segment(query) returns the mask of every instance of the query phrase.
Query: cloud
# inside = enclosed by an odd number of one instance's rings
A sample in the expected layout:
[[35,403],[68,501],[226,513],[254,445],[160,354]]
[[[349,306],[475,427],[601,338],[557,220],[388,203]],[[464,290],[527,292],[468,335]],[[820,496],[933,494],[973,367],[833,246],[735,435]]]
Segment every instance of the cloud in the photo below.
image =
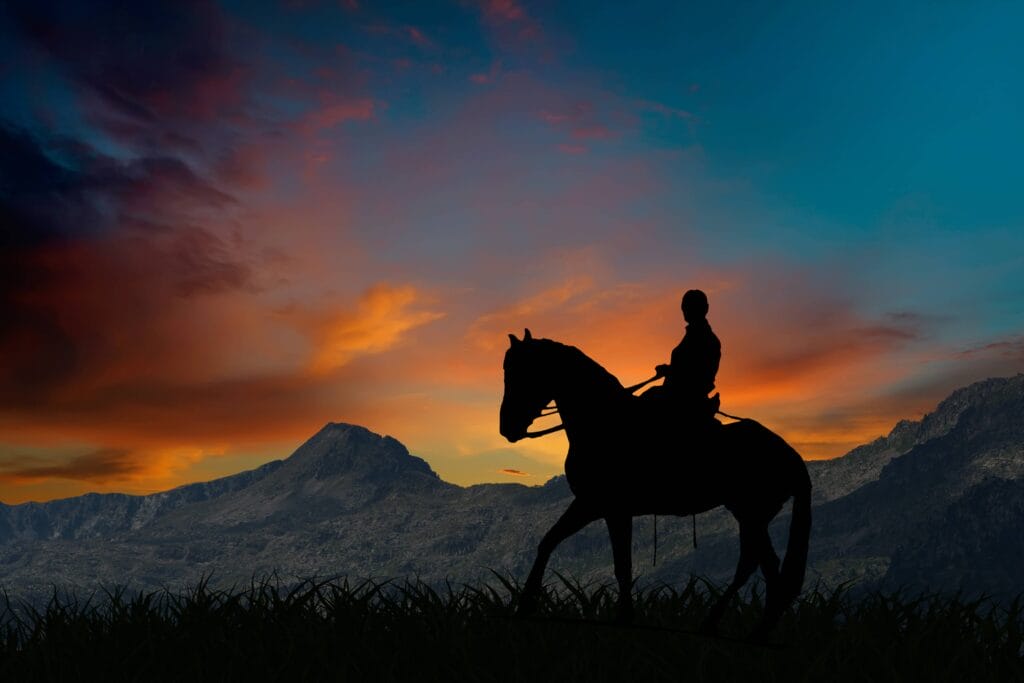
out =
[[592,277],[584,275],[577,275],[565,279],[551,286],[512,303],[482,315],[473,322],[468,332],[468,337],[485,347],[490,347],[499,342],[504,343],[506,334],[513,331],[518,332],[521,327],[534,325],[563,310],[566,304],[593,290],[596,284]]
[[596,140],[606,140],[618,137],[619,133],[610,129],[606,126],[598,124],[596,125],[583,126],[572,129],[571,133],[572,137],[577,139]]
[[1011,337],[990,342],[954,352],[954,358],[968,360],[1002,360],[1024,364],[1024,336],[1011,336]]
[[[8,246],[27,247],[58,238],[88,237],[111,231],[125,223],[163,222],[195,209],[222,209],[234,203],[233,198],[179,159],[168,157],[144,157],[123,161],[102,154],[85,143],[58,136],[35,135],[0,121],[0,144],[5,152],[0,163],[3,198],[2,216],[7,227],[3,240]],[[163,202],[174,212],[169,217],[164,209]]]
[[511,476],[522,477],[528,477],[533,476],[528,473],[516,469],[510,468],[505,468],[497,471],[500,473]]
[[315,374],[323,374],[344,366],[360,355],[383,352],[398,344],[407,333],[416,328],[444,317],[444,313],[418,308],[423,302],[423,296],[412,286],[393,286],[383,282],[367,290],[360,299],[355,310],[331,316],[317,333],[317,349],[311,363],[311,371]]
[[126,5],[112,0],[102,0],[84,5],[70,1],[15,2],[11,12],[22,35],[47,54],[86,93],[90,95],[112,115],[153,123],[170,119],[203,121],[214,119],[242,105],[241,78],[244,67],[228,55],[229,27],[216,5],[203,2],[161,0]]
[[[11,155],[6,155],[0,171],[8,181],[3,189],[21,217],[22,227],[39,227],[42,232],[54,233],[68,230],[69,224],[77,226],[79,234],[108,226],[120,216],[114,211],[103,212],[106,205],[116,201],[118,208],[141,209],[156,198],[165,198],[184,203],[191,207],[203,205],[221,207],[231,203],[232,198],[201,177],[185,163],[173,157],[144,157],[128,160],[116,160],[99,153],[85,144],[57,137],[33,137],[28,132],[0,125],[0,134]],[[30,207],[45,204],[63,212],[47,220],[31,220]],[[71,210],[85,212],[86,223],[69,220]]]
[[46,464],[39,458],[8,458],[0,461],[0,481],[18,484],[30,483],[55,478],[104,483],[113,480],[123,480],[139,474],[144,468],[127,450],[109,449],[99,450],[73,457],[63,462]]
[[662,103],[648,100],[642,100],[637,103],[638,108],[642,110],[654,112],[670,118],[677,118],[686,121],[694,121],[696,118],[693,113],[682,109],[671,107]]
[[528,14],[521,3],[514,0],[475,0],[481,12],[484,25],[490,28],[498,39],[499,44],[506,49],[513,49],[518,46],[535,42],[543,35],[542,27],[533,17]]
[[484,0],[481,4],[484,13],[488,18],[498,21],[507,21],[512,22],[521,21],[526,18],[526,14],[521,5],[513,0]]
[[413,26],[405,26],[404,31],[412,42],[418,46],[425,48],[430,48],[434,46],[433,41],[428,38],[420,28]]
[[351,101],[339,102],[328,104],[310,111],[305,115],[299,125],[302,130],[310,133],[334,127],[346,121],[365,121],[373,118],[378,105],[371,99],[365,98],[360,98]]
[[[622,103],[612,98],[605,97],[601,111],[590,101],[579,101],[567,106],[543,109],[537,114],[538,118],[556,130],[568,135],[573,140],[609,140],[621,137],[623,133],[636,127],[636,120],[622,108]],[[570,144],[563,144],[565,148],[570,148]]]
[[166,330],[162,326],[196,316],[187,303],[198,298],[253,288],[253,270],[238,248],[198,221],[219,223],[235,206],[235,199],[180,160],[159,156],[117,161],[86,145],[60,137],[45,137],[0,124],[0,138],[11,153],[0,157],[5,244],[0,256],[0,304],[5,312],[0,327],[0,346],[7,358],[0,371],[0,407],[47,401],[74,382],[99,374],[140,354],[161,349],[182,360],[169,363],[171,368],[189,360],[189,341],[178,339],[173,350],[166,334],[181,337],[192,325]]
[[552,125],[559,125],[565,123],[579,124],[588,120],[593,116],[595,108],[592,102],[583,100],[574,102],[570,105],[564,105],[561,107],[562,111],[545,109],[540,111],[539,117],[546,122]]
[[474,83],[480,85],[489,84],[495,82],[500,76],[502,68],[502,64],[501,60],[496,60],[492,63],[488,72],[484,73],[475,73],[470,75],[469,80]]

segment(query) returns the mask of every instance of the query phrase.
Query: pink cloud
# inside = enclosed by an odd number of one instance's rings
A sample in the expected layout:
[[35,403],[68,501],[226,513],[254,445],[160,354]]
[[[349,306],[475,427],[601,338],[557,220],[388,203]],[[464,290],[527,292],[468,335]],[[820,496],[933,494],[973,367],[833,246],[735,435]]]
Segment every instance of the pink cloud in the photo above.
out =
[[543,35],[543,31],[537,21],[530,17],[522,5],[514,0],[483,0],[479,4],[484,23],[492,30],[494,36],[503,50],[513,50],[520,49],[528,44],[536,45]]
[[677,118],[689,121],[695,120],[695,116],[691,112],[681,109],[671,107],[659,102],[653,101],[645,100],[638,102],[638,107],[643,110],[652,111],[663,115],[670,118]]
[[404,30],[406,34],[413,43],[421,47],[428,48],[433,47],[434,43],[426,36],[422,30],[414,26],[405,26]]
[[346,121],[365,121],[374,117],[377,106],[373,99],[365,98],[333,103],[307,113],[300,123],[300,128],[307,132],[314,132],[328,128],[332,128]]
[[579,101],[559,109],[544,109],[538,115],[543,121],[556,126],[568,122],[579,123],[588,120],[592,117],[594,109],[593,103],[589,101]]
[[584,145],[561,143],[556,146],[557,150],[565,154],[572,155],[578,155],[588,153],[588,147]]
[[552,125],[558,125],[566,122],[570,120],[570,115],[561,113],[555,113],[545,110],[539,113],[538,115],[540,119]]
[[596,124],[572,129],[571,136],[576,139],[593,140],[606,140],[618,137],[618,133],[609,129],[606,125]]
[[501,73],[502,68],[502,64],[500,60],[495,60],[487,73],[475,73],[469,76],[469,80],[476,84],[482,85],[492,83],[497,80]]
[[521,5],[513,0],[485,0],[482,4],[482,8],[485,15],[492,20],[513,22],[522,20],[526,18],[526,14]]

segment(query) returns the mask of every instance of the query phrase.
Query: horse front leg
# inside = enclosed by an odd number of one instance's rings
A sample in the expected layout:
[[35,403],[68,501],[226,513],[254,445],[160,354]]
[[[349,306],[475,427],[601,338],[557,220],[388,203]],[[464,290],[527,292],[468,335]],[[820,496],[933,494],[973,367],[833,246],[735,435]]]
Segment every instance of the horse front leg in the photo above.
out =
[[520,597],[517,612],[521,614],[528,614],[535,611],[537,598],[541,591],[545,569],[552,553],[560,543],[580,530],[598,517],[585,505],[575,498],[567,509],[542,539],[538,547],[537,555]]
[[628,515],[607,516],[605,520],[608,528],[613,554],[615,575],[619,586],[618,605],[616,621],[620,623],[630,623],[633,618],[633,605],[631,597],[632,583],[632,518]]

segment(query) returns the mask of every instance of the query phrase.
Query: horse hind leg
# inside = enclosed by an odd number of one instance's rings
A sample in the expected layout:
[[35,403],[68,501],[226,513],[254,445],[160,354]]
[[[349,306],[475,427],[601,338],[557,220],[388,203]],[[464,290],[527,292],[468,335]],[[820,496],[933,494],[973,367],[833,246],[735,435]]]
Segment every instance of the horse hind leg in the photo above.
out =
[[[785,561],[781,568],[774,577],[774,586],[770,581],[767,591],[764,617],[758,627],[752,635],[752,639],[763,639],[770,630],[777,624],[785,610],[799,595],[802,585],[806,568],[808,540],[810,531],[810,483],[805,481],[805,486],[795,494]],[[775,565],[778,566],[778,558],[775,556]]]
[[781,616],[782,610],[779,605],[784,599],[782,594],[785,589],[781,576],[780,567],[780,560],[772,544],[768,530],[765,526],[760,534],[759,544],[759,564],[765,580],[765,612],[755,631],[750,635],[751,639],[756,641],[764,638]]
[[630,623],[633,617],[632,588],[632,517],[627,515],[605,517],[612,547],[614,563],[614,569],[619,589],[616,621],[620,623]]
[[701,631],[714,634],[717,630],[717,625],[729,603],[747,581],[758,566],[761,547],[761,526],[754,527],[749,523],[740,522],[740,555],[733,581],[712,608],[702,624]]
[[772,544],[770,536],[766,526],[761,535],[759,559],[759,564],[765,580],[768,589],[775,584],[780,576],[780,560]]
[[780,571],[780,560],[771,545],[771,540],[766,538],[766,552],[771,554],[767,557],[767,563],[773,568],[772,575],[765,567],[765,559],[762,560],[762,570],[765,576],[766,584],[765,611],[761,621],[751,636],[753,640],[763,639],[775,626],[794,596],[790,595]]

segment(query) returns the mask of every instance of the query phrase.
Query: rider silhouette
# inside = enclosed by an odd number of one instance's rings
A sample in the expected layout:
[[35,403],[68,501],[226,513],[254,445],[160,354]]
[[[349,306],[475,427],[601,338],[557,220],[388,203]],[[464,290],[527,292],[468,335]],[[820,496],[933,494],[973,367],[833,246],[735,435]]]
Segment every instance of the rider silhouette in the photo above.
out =
[[709,307],[707,296],[700,290],[689,290],[683,295],[681,307],[687,326],[683,339],[672,351],[670,364],[663,364],[656,367],[657,376],[666,378],[662,386],[653,388],[644,394],[645,399],[655,398],[658,412],[663,411],[677,420],[681,418],[685,424],[702,423],[708,418],[713,418],[718,406],[717,395],[709,400],[708,395],[715,387],[715,378],[719,367],[721,355],[721,345],[706,318]]

